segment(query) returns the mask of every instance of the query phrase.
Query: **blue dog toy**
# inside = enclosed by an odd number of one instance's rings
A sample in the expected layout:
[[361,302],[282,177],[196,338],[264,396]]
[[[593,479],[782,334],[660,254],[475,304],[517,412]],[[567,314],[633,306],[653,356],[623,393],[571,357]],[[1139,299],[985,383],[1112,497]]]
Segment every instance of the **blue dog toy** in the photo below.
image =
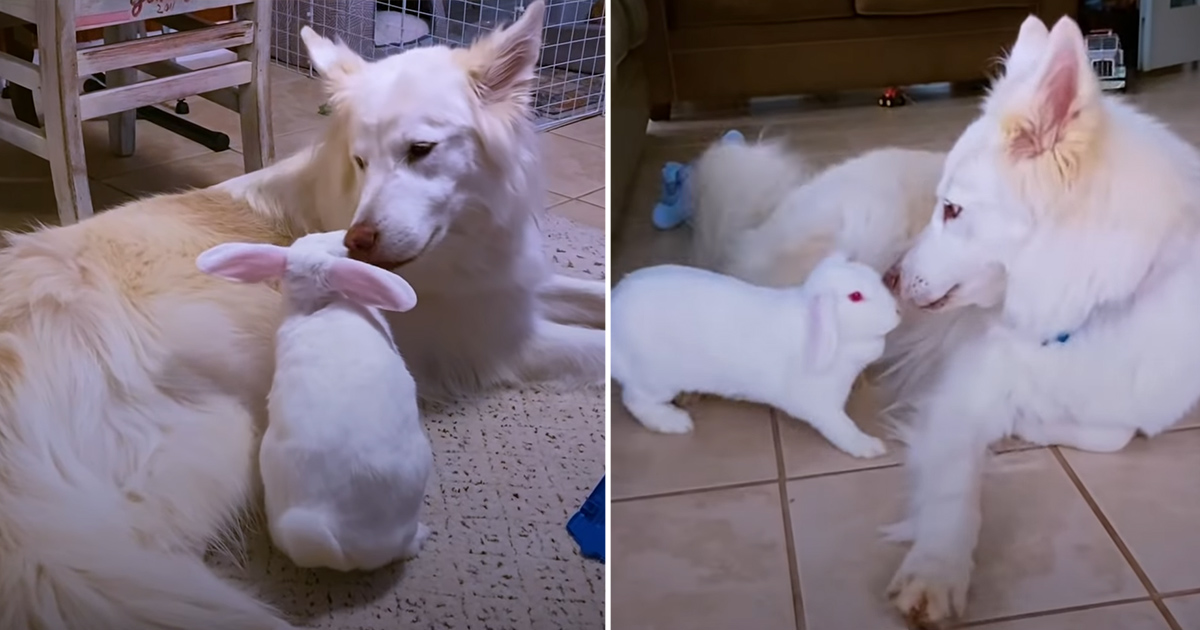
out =
[[605,477],[599,483],[586,500],[578,512],[569,519],[567,529],[580,546],[580,552],[585,557],[605,562],[605,543],[606,521],[605,496]]
[[[667,230],[675,228],[690,220],[692,209],[688,183],[692,165],[675,162],[669,162],[664,165],[662,172],[662,194],[652,213],[653,224],[660,230]],[[723,135],[720,142],[730,144],[745,144],[745,138],[738,130],[730,130]]]

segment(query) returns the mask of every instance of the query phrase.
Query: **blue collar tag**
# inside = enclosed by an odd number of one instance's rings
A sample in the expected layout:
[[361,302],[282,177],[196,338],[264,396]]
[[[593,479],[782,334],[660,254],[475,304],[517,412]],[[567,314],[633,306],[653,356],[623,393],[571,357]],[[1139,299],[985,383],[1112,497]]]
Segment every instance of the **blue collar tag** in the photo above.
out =
[[1070,338],[1071,334],[1066,332],[1062,332],[1057,335],[1052,339],[1046,340],[1042,342],[1041,346],[1047,346],[1051,344],[1063,344],[1067,342]]

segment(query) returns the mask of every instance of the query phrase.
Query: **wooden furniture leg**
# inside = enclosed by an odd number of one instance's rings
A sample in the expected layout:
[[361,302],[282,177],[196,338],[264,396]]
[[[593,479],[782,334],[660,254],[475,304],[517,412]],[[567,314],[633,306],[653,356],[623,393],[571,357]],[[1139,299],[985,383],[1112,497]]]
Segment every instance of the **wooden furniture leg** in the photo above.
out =
[[61,224],[65,226],[90,217],[93,213],[88,181],[81,125],[75,21],[76,0],[43,0],[36,4],[41,76],[41,90],[45,119],[47,149]]
[[[136,109],[111,114],[108,119],[109,142],[110,150],[115,156],[126,157],[133,155],[136,145]],[[127,23],[104,28],[103,38],[106,45],[136,39],[139,30],[137,23]],[[116,69],[105,72],[105,87],[117,87],[133,83],[137,81],[136,69]]]
[[[14,115],[19,120],[34,127],[40,127],[41,123],[37,113],[33,91],[27,86],[23,86],[9,81],[8,87]],[[9,54],[29,62],[34,61],[34,47],[28,43],[32,38],[32,33],[28,32],[25,26],[15,26],[0,30],[3,36],[4,47]]]
[[240,116],[243,145],[244,169],[248,172],[260,169],[274,161],[274,151],[272,121],[270,110],[270,82],[269,77],[271,29],[271,8],[269,0],[257,0],[252,3],[237,6],[237,19],[254,21],[254,35],[252,43],[238,48],[238,58],[252,63],[251,81],[238,89],[238,108]]

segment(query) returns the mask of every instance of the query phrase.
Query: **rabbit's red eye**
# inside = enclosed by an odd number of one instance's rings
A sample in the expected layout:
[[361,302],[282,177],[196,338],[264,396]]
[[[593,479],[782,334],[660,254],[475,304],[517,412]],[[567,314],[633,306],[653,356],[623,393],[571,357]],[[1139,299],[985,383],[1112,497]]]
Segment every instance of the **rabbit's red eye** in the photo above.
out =
[[946,222],[956,219],[960,214],[962,210],[961,206],[947,202],[943,204],[942,212],[943,210],[943,221]]
[[861,302],[864,298],[863,293],[856,291],[851,293],[848,297],[850,301],[855,302]]

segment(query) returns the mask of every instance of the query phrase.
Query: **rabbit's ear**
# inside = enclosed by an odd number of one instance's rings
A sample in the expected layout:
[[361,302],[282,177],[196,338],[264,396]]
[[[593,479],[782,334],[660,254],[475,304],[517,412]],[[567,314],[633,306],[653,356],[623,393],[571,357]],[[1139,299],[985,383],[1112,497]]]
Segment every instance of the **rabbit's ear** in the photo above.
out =
[[820,293],[811,299],[809,306],[806,349],[808,354],[808,365],[812,367],[815,372],[820,373],[825,371],[831,367],[838,347],[838,330],[836,318],[836,305],[835,298],[827,293]]
[[353,301],[360,304],[398,312],[408,311],[416,305],[417,297],[411,285],[401,277],[389,271],[358,261],[346,258],[338,258],[332,264],[328,273],[328,285]]
[[256,283],[281,277],[286,267],[287,249],[276,245],[259,243],[225,243],[209,249],[198,256],[196,263],[198,268],[204,273],[231,280],[250,283]]

